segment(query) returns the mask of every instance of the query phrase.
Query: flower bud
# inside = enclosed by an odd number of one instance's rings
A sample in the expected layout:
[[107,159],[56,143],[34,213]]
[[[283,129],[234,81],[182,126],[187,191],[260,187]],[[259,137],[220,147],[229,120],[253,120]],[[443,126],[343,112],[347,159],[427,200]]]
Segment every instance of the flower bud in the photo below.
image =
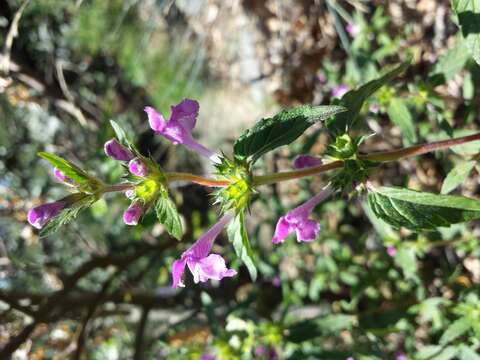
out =
[[135,189],[130,189],[125,191],[125,195],[128,199],[133,200],[131,199],[135,198],[136,193]]
[[138,221],[143,212],[143,206],[138,202],[131,204],[128,209],[124,212],[123,217],[124,223],[127,225],[133,225],[133,226],[138,224]]
[[148,175],[148,170],[147,166],[141,159],[137,158],[136,158],[130,161],[128,166],[130,173],[140,177],[144,177]]
[[133,158],[133,154],[126,148],[122,145],[115,139],[113,138],[105,143],[104,146],[104,150],[106,155],[116,160],[123,161],[128,161],[132,159]]
[[64,182],[67,181],[68,178],[66,177],[62,171],[55,167],[53,171],[53,174],[56,179],[60,182]]
[[30,210],[27,217],[29,223],[33,226],[38,229],[42,229],[50,220],[59,214],[65,207],[67,203],[64,201],[58,201],[56,202],[48,203],[40,205]]
[[295,169],[301,169],[311,167],[318,166],[322,164],[322,160],[316,157],[308,155],[300,155],[296,157],[294,161],[293,166]]

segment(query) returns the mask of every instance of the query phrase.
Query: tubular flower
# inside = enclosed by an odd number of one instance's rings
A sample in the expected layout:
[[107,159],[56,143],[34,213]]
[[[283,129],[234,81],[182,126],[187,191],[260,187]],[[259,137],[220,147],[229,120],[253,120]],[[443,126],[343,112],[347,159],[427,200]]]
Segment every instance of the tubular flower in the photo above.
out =
[[197,101],[188,99],[185,99],[177,105],[171,107],[171,115],[169,121],[166,121],[163,116],[150,106],[145,107],[144,111],[147,113],[150,126],[156,133],[163,136],[174,144],[181,144],[198,153],[199,154],[208,158],[214,162],[219,163],[220,158],[218,154],[195,141],[192,136],[192,131],[195,126],[199,110],[199,105]]
[[123,215],[123,219],[125,224],[134,226],[138,224],[138,221],[144,210],[142,205],[138,202],[133,202],[124,213]]
[[286,215],[281,217],[277,223],[275,233],[272,239],[272,243],[277,244],[282,243],[289,234],[294,231],[296,232],[297,240],[298,242],[303,241],[314,241],[320,230],[320,224],[313,220],[309,219],[309,216],[315,207],[329,196],[332,192],[331,188],[326,188],[309,200],[303,204],[287,213]]
[[112,138],[112,139],[108,141],[104,144],[104,148],[105,154],[115,160],[122,161],[127,161],[131,160],[134,156],[133,155],[129,150],[119,143],[116,139]]
[[140,159],[136,158],[131,160],[130,161],[128,166],[130,173],[140,177],[144,177],[148,175],[148,168],[146,164]]
[[60,212],[64,209],[67,204],[65,201],[58,201],[56,202],[48,203],[40,205],[30,210],[27,217],[29,223],[33,226],[38,229],[42,229],[50,220],[60,214]]
[[226,268],[225,260],[219,254],[210,254],[211,249],[216,238],[225,226],[231,219],[231,215],[225,215],[203,235],[187,250],[182,255],[180,259],[175,261],[172,266],[172,274],[173,280],[172,287],[184,286],[181,280],[182,275],[185,270],[185,266],[187,265],[194,278],[195,283],[208,281],[209,279],[220,280],[225,277],[231,277],[236,275],[236,270]]
[[53,174],[56,179],[60,182],[69,182],[72,180],[65,176],[65,175],[62,171],[55,167],[53,171]]
[[296,169],[301,169],[311,167],[318,166],[322,164],[322,160],[316,157],[308,155],[299,155],[294,159],[293,166]]

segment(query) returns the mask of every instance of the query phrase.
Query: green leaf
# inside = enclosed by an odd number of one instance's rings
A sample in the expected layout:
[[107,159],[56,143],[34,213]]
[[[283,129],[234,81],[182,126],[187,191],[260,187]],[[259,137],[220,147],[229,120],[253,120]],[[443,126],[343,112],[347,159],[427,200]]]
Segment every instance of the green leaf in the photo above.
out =
[[356,321],[355,317],[351,315],[341,314],[330,314],[313,319],[303,320],[291,325],[288,329],[288,333],[287,340],[298,344],[323,335],[335,335],[344,330],[348,330],[352,329]]
[[465,40],[467,49],[476,62],[480,65],[480,0],[453,0],[452,3],[454,9],[458,16],[459,25],[463,36]]
[[168,233],[172,236],[179,240],[180,240],[183,235],[183,229],[181,220],[176,207],[173,201],[167,196],[165,197],[161,196],[155,203],[155,208],[158,220],[164,225]]
[[249,157],[252,157],[252,163],[266,153],[278,147],[289,144],[299,137],[308,128],[316,122],[327,118],[341,112],[346,111],[346,109],[340,106],[314,106],[306,105],[282,111],[272,118],[265,118],[256,123],[253,127],[244,132],[234,144],[234,154],[237,159],[243,160]]
[[433,230],[439,227],[468,221],[480,218],[480,201],[478,200],[459,196],[441,195],[394,187],[381,187],[375,189],[369,193],[368,198],[369,203],[374,213],[379,217],[388,223],[396,227],[405,227],[415,231],[426,230]]
[[465,344],[462,344],[460,347],[460,358],[463,360],[480,360],[480,355],[473,349]]
[[436,345],[427,345],[418,349],[416,354],[419,360],[425,360],[430,359],[434,356],[438,354],[442,350],[442,346]]
[[476,161],[467,161],[469,162],[464,162],[457,165],[448,173],[442,185],[441,192],[443,194],[448,194],[462,184],[469,175],[475,165]]
[[400,98],[393,98],[390,102],[387,111],[388,115],[395,125],[396,124],[400,129],[410,145],[417,142],[417,138],[415,125],[411,114],[404,100]]
[[230,223],[227,229],[228,238],[233,245],[237,255],[245,265],[249,272],[252,281],[255,281],[257,277],[257,270],[255,264],[253,251],[250,243],[248,237],[245,225],[244,214],[243,212],[240,212]]
[[67,203],[71,203],[71,205],[65,209],[58,215],[52,219],[44,226],[40,232],[40,237],[45,237],[50,235],[56,232],[63,226],[67,224],[71,221],[83,210],[91,206],[98,198],[94,195],[86,195],[82,193],[75,193],[64,198],[59,201],[66,201]]
[[460,37],[454,47],[448,50],[443,54],[439,58],[435,64],[432,71],[429,75],[430,80],[436,84],[444,83],[448,81],[454,77],[458,72],[463,69],[470,56],[465,43]]
[[446,360],[455,359],[458,355],[458,350],[456,347],[452,346],[448,346],[442,350],[442,352],[435,356],[429,359],[430,360]]
[[126,133],[122,127],[116,122],[114,120],[110,120],[110,123],[112,127],[119,142],[125,145],[129,145],[131,143],[130,142]]
[[440,344],[445,345],[451,342],[464,334],[471,329],[471,320],[467,317],[463,317],[450,324],[440,339]]
[[99,181],[92,177],[86,172],[79,167],[64,159],[56,155],[45,152],[39,152],[38,155],[60,170],[64,175],[73,180],[80,185],[86,185],[90,184],[92,180]]
[[326,121],[327,129],[337,136],[342,134],[352,127],[357,119],[364,102],[373,94],[384,85],[390,82],[401,74],[409,66],[410,62],[405,62],[379,78],[371,81],[354,90],[347,92],[342,98],[339,105],[346,107],[348,111],[338,114],[334,117]]

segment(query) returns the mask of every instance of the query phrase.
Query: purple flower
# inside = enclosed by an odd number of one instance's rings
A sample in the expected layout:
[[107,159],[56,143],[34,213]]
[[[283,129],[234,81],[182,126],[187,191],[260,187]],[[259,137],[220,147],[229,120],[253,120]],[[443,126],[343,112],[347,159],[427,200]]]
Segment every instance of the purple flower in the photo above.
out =
[[125,191],[125,196],[129,199],[131,200],[132,199],[135,197],[136,193],[135,189],[130,189]]
[[206,352],[204,353],[200,356],[199,360],[216,360],[216,357],[210,353]]
[[396,355],[396,360],[408,360],[408,359],[405,353],[401,352],[398,352]]
[[318,166],[322,164],[322,160],[316,157],[308,155],[299,155],[294,159],[293,166],[296,169],[301,169],[311,167]]
[[345,359],[347,360],[356,360],[351,356],[350,356]]
[[287,213],[286,215],[281,217],[277,223],[275,233],[272,239],[272,243],[277,244],[282,243],[289,234],[294,231],[296,232],[297,240],[298,242],[303,241],[314,241],[320,230],[320,224],[313,220],[309,219],[309,216],[315,207],[332,193],[331,188],[326,188],[309,200],[303,204]]
[[360,31],[360,27],[356,24],[352,23],[348,23],[346,27],[346,31],[353,37],[355,37]]
[[397,251],[395,247],[393,246],[388,246],[387,249],[387,253],[390,257],[394,257],[396,255]]
[[272,282],[273,286],[278,287],[280,287],[282,283],[281,280],[280,276],[275,276],[272,280]]
[[332,97],[340,98],[345,94],[348,92],[349,88],[348,86],[344,84],[339,84],[341,85],[338,85],[332,89]]
[[115,139],[113,138],[105,143],[104,146],[104,150],[106,155],[114,159],[115,160],[124,161],[128,161],[132,159],[134,157],[132,153]]
[[30,210],[27,217],[29,223],[33,226],[38,229],[42,229],[51,219],[60,214],[60,212],[64,209],[67,204],[65,201],[58,201],[56,202],[48,203],[37,206]]
[[53,170],[53,174],[56,179],[60,182],[71,182],[71,179],[66,176],[65,175],[62,171],[55,167]]
[[138,224],[138,221],[143,212],[143,207],[140,202],[134,202],[136,203],[132,203],[124,213],[123,216],[124,223],[127,225],[133,225],[133,226]]
[[148,170],[147,166],[141,159],[137,158],[130,160],[128,167],[130,172],[135,175],[140,177],[144,177],[148,175]]
[[191,150],[196,152],[201,155],[206,157],[215,162],[220,162],[218,154],[195,141],[192,136],[192,131],[195,126],[199,110],[199,105],[197,101],[188,99],[185,99],[177,105],[171,107],[171,115],[169,121],[166,121],[163,116],[150,106],[145,107],[144,111],[147,113],[150,126],[156,133],[165,137],[174,144],[182,144]]
[[370,104],[369,107],[369,111],[376,114],[379,112],[380,108],[378,104]]
[[231,215],[225,215],[203,235],[188,249],[184,252],[179,260],[174,261],[172,267],[173,287],[183,286],[181,278],[186,266],[187,265],[194,278],[195,283],[208,281],[209,279],[220,280],[225,277],[231,277],[236,275],[236,271],[226,267],[225,261],[219,254],[210,254],[211,249],[216,238],[225,226],[231,220]]

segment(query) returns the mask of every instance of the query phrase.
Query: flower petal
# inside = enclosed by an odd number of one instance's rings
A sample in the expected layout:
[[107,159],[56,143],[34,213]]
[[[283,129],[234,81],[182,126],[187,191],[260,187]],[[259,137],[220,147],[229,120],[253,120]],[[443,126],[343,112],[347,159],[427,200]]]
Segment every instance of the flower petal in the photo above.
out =
[[133,154],[126,148],[122,145],[114,138],[111,139],[104,144],[104,150],[106,155],[114,159],[115,160],[124,161],[128,161],[132,159],[133,158]]
[[178,259],[180,260],[175,260],[172,265],[172,280],[173,278],[172,287],[176,288],[180,286],[182,287],[184,286],[181,280],[183,273],[185,269],[186,261],[185,259]]
[[124,223],[127,225],[133,225],[133,226],[138,224],[138,221],[143,212],[143,206],[138,202],[131,204],[128,209],[124,212],[123,217]]
[[144,177],[148,175],[148,170],[147,166],[141,159],[137,158],[130,160],[128,167],[130,172],[131,173],[140,177]]
[[226,277],[231,277],[237,274],[235,270],[227,268],[223,257],[217,254],[210,254],[209,256],[196,261],[187,261],[188,266],[194,277],[194,283],[205,282],[210,279],[216,280],[220,280]]
[[322,164],[322,160],[316,157],[308,155],[300,155],[295,158],[295,159],[293,163],[293,167],[296,169],[308,168],[309,167],[318,166]]
[[285,216],[282,216],[277,223],[275,233],[272,239],[272,243],[276,244],[281,243],[282,243],[292,230],[291,225],[287,220]]
[[40,205],[31,209],[28,213],[27,218],[28,222],[33,226],[38,229],[42,229],[50,220],[59,214],[63,210],[66,205],[65,201],[58,201],[56,202],[48,203]]
[[184,254],[183,256],[189,255],[196,259],[206,258],[210,252],[214,242],[216,238],[230,220],[232,215],[226,214],[194,243]]
[[296,226],[296,227],[297,242],[304,241],[306,242],[315,240],[315,239],[320,231],[320,224],[314,220],[308,219],[307,220],[300,223]]
[[166,127],[167,123],[162,115],[156,111],[153,107],[147,106],[143,109],[147,114],[149,122],[151,128],[156,132],[162,133]]
[[189,99],[185,99],[177,105],[171,107],[171,116],[170,121],[179,122],[185,130],[190,131],[195,127],[196,121],[199,111],[199,104],[197,101]]

